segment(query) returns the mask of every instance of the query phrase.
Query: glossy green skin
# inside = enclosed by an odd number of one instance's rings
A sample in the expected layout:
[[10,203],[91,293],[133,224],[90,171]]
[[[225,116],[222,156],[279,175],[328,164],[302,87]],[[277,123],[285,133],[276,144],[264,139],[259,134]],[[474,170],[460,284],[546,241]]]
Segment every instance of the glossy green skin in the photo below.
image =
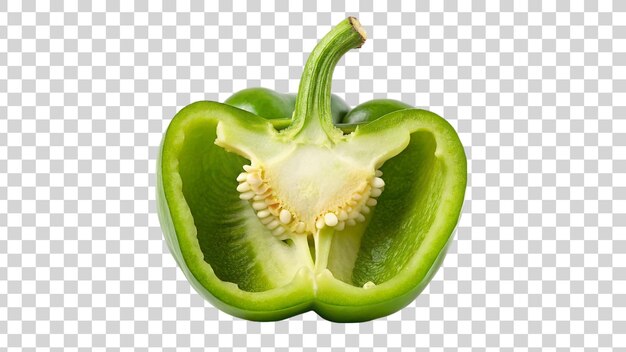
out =
[[[289,125],[291,116],[294,110],[296,95],[288,93],[284,94],[268,89],[259,87],[242,90],[234,94],[223,103],[244,110],[273,121],[274,128],[281,129]],[[352,132],[360,124],[373,121],[391,112],[412,108],[412,106],[396,100],[388,99],[375,99],[361,104],[352,109],[344,100],[333,93],[331,96],[331,111],[333,123],[347,133]]]
[[376,99],[360,104],[353,109],[340,121],[345,124],[356,124],[370,122],[375,120],[387,114],[395,111],[413,108],[413,107],[402,102],[390,99]]
[[[294,110],[297,95],[288,93],[284,94],[268,89],[260,87],[245,89],[234,94],[225,101],[225,104],[236,107],[267,119],[290,119]],[[338,96],[333,94],[331,97],[331,110],[333,123],[337,124],[342,122],[347,113],[350,111],[349,105],[342,99]]]

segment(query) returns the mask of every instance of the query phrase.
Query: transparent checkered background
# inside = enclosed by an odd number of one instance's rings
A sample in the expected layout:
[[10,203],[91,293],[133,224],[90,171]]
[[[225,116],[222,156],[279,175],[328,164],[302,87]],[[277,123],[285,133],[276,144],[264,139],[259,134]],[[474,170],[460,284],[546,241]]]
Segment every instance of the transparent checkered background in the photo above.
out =
[[[304,3],[239,2],[165,1],[52,1],[0,1],[0,348],[34,350],[144,350],[151,347],[181,348],[201,351],[206,347],[252,351],[377,350],[436,351],[521,349],[575,351],[626,347],[626,1],[509,1],[439,1],[384,5],[383,1]],[[222,101],[235,91],[256,85],[295,93],[305,59],[319,38],[348,15],[358,16],[372,38],[359,50],[348,53],[335,72],[333,90],[353,105],[374,98],[390,97],[432,110],[446,117],[457,129],[467,151],[469,179],[463,215],[445,263],[420,297],[405,309],[386,318],[362,324],[333,324],[309,313],[276,323],[247,322],[219,312],[193,291],[165,247],[155,207],[155,163],[162,134],[175,112],[190,102],[207,99]]]

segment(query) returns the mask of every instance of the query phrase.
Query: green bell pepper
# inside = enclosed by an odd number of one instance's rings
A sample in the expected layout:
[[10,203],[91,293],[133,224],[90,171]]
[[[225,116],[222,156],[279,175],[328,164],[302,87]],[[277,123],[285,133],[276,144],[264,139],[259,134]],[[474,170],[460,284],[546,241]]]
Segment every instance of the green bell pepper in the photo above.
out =
[[461,211],[466,183],[466,156],[457,134],[445,120],[433,113],[390,100],[378,100],[365,103],[352,110],[339,98],[331,98],[331,81],[335,65],[346,52],[363,44],[365,33],[355,18],[347,18],[330,31],[313,50],[305,66],[297,96],[283,95],[261,88],[249,89],[234,95],[224,104],[206,101],[193,103],[178,112],[171,122],[162,142],[157,167],[157,199],[159,216],[168,247],[193,287],[216,307],[237,317],[258,321],[279,320],[311,310],[329,320],[343,322],[367,321],[393,313],[412,302],[432,278],[443,260]]

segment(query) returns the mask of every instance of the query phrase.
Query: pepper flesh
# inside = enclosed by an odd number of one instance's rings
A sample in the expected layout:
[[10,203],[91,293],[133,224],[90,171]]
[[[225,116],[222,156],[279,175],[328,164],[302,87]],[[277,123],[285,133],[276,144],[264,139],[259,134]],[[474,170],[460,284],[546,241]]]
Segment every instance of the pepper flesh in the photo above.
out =
[[[278,320],[311,310],[332,321],[364,321],[393,313],[413,301],[433,276],[443,259],[462,205],[466,180],[466,161],[462,145],[452,127],[440,117],[432,113],[387,101],[358,107],[338,120],[333,118],[330,89],[333,68],[343,53],[362,44],[365,39],[357,20],[350,18],[337,25],[318,45],[307,62],[291,119],[284,119],[290,108],[274,104],[280,96],[266,94],[264,104],[257,104],[254,114],[232,106],[213,102],[194,103],[180,111],[171,122],[161,147],[157,180],[159,213],[168,246],[191,284],[214,305],[232,315],[253,320]],[[258,214],[265,210],[259,199],[240,199],[249,186],[237,181],[245,165],[254,172],[245,171],[247,177],[260,169],[272,179],[273,195],[282,207],[271,222],[264,223]],[[361,220],[340,228],[340,207],[350,202],[344,195],[361,194],[360,181],[371,190],[381,172],[385,189]],[[352,114],[361,124],[342,124]],[[272,233],[286,225],[280,234]],[[232,98],[231,105],[242,104]],[[299,222],[307,223],[299,230]]]

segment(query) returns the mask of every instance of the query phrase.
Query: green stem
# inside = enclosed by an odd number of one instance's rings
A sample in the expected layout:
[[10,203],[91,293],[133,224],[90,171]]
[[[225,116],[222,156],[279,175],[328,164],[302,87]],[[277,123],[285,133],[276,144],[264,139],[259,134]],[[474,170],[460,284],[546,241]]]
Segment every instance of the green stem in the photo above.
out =
[[365,33],[357,19],[353,17],[349,18],[341,22],[335,27],[319,42],[310,55],[304,68],[295,105],[292,125],[293,133],[313,143],[323,143],[338,132],[333,125],[331,117],[331,85],[334,68],[342,56],[351,49],[360,47],[366,39]]

